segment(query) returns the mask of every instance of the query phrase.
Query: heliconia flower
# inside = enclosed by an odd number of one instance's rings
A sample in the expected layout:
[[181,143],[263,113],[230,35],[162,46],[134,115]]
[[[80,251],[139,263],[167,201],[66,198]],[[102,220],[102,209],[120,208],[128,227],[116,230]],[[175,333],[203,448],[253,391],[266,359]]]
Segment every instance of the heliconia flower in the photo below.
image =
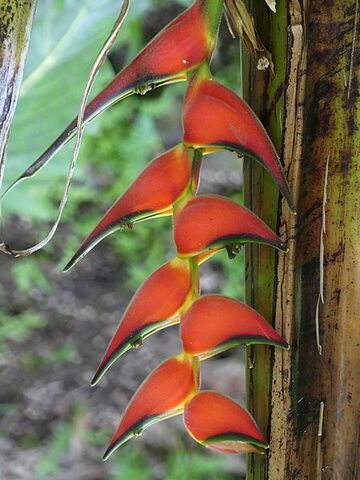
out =
[[264,222],[248,209],[231,200],[217,195],[202,195],[191,199],[174,217],[174,238],[179,256],[194,256],[208,250],[218,249],[228,245],[249,242],[260,243],[269,245],[286,252],[286,247],[270,228]]
[[192,273],[190,261],[176,258],[163,265],[148,277],[136,292],[123,316],[115,333],[90,384],[95,385],[115,361],[119,357],[130,349],[140,346],[143,340],[157,331],[179,322],[179,312],[191,294],[194,287],[192,283]]
[[181,337],[184,349],[187,353],[204,359],[236,346],[254,344],[265,344],[288,348],[287,344],[258,312],[245,304],[225,296],[215,295],[205,295],[197,299],[181,317]]
[[192,169],[192,156],[187,148],[181,144],[153,160],[119,199],[114,203],[91,233],[84,241],[78,250],[63,270],[68,271],[98,243],[104,238],[115,231],[141,221],[162,215],[171,215],[173,204],[184,193],[190,182]]
[[239,405],[228,397],[212,391],[201,391],[194,396],[186,406],[184,412],[184,423],[190,435],[199,443],[209,448],[225,453],[246,453],[251,452],[262,453],[268,446],[251,415]]
[[[217,39],[218,29],[222,12],[223,0],[197,0],[192,6],[181,14],[169,24],[149,43],[145,47],[132,62],[121,71],[86,107],[84,118],[84,124],[88,123],[110,106],[120,100],[134,93],[139,93],[143,94],[155,87],[178,81],[185,81],[189,72],[205,61],[210,61]],[[77,126],[77,118],[75,118],[41,156],[29,167],[22,174],[9,189],[13,188],[20,180],[34,175],[61,149],[76,132]]]
[[157,368],[154,372],[150,374],[135,394],[129,404],[103,458],[105,460],[121,445],[133,437],[138,436],[142,433],[144,429],[155,423],[183,412],[184,404],[198,391],[199,381],[199,366],[198,361],[193,357],[183,353],[166,361]]
[[205,79],[200,76],[192,80],[186,93],[183,113],[184,143],[209,152],[220,149],[226,149],[244,153],[254,158],[262,164],[273,177],[292,210],[295,209],[287,180],[275,149],[264,127],[251,109],[244,101],[228,88],[211,79]]

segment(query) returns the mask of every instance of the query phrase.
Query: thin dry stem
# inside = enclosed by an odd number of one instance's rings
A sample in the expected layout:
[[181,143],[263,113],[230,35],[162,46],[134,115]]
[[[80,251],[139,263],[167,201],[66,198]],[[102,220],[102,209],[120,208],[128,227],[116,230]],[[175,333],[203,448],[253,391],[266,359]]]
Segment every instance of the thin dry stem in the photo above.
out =
[[326,215],[327,193],[328,178],[329,168],[329,161],[330,157],[328,155],[327,159],[325,171],[325,175],[323,195],[322,222],[322,226],[320,236],[320,252],[319,257],[320,265],[319,269],[320,275],[320,287],[318,299],[316,309],[315,319],[316,323],[316,339],[319,355],[322,355],[322,346],[320,342],[320,333],[319,318],[320,302],[324,305],[324,236],[326,233]]
[[[262,43],[256,31],[253,18],[249,12],[244,1],[242,0],[225,0],[225,18],[231,35],[233,36],[234,30],[235,29],[238,35],[243,41],[246,47],[253,57],[257,62],[257,68],[260,70],[270,69],[273,74],[274,70],[274,67],[271,56]],[[232,21],[234,28],[231,27],[229,19]]]
[[350,60],[349,77],[349,81],[347,82],[348,86],[347,96],[347,100],[351,99],[350,98],[352,83],[353,73],[354,63],[355,49],[355,45],[357,34],[358,19],[359,13],[359,1],[357,0],[356,2],[356,6],[354,19],[354,23],[352,41]]

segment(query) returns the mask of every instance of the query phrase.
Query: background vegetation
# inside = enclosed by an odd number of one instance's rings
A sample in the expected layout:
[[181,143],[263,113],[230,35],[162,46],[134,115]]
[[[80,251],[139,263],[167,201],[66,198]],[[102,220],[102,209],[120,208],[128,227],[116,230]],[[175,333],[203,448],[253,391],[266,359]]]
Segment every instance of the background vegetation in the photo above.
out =
[[[61,274],[61,269],[93,226],[151,158],[178,143],[181,138],[181,107],[184,84],[153,92],[144,97],[127,99],[99,117],[86,131],[75,179],[63,221],[54,241],[42,252],[18,261],[1,256],[0,264],[0,470],[6,479],[167,479],[238,479],[243,467],[240,457],[227,457],[209,453],[187,438],[178,418],[153,427],[137,441],[126,446],[104,464],[99,460],[129,398],[153,367],[180,349],[176,327],[149,339],[140,351],[130,353],[112,369],[97,388],[90,389],[89,381],[121,315],[134,291],[150,272],[174,255],[169,218],[137,225],[132,231],[116,234],[104,241],[68,275]],[[34,160],[76,114],[84,84],[91,65],[110,28],[120,3],[112,0],[39,0],[22,89],[10,140],[5,186]],[[7,198],[2,207],[2,234],[17,249],[29,245],[46,234],[61,196],[71,149],[67,147],[35,178],[24,183]],[[191,1],[134,1],[119,40],[96,84],[97,91],[139,51],[142,46]],[[241,352],[237,351],[203,364],[203,384],[205,388],[216,388],[242,402],[244,393],[244,377]],[[241,160],[226,154],[205,159],[200,190],[225,194],[241,201]],[[241,299],[243,294],[243,256],[229,262],[225,255],[214,259],[202,269],[202,287],[205,292],[221,292]],[[212,67],[217,78],[239,92],[240,68],[238,43],[232,40],[223,25],[220,44]]]

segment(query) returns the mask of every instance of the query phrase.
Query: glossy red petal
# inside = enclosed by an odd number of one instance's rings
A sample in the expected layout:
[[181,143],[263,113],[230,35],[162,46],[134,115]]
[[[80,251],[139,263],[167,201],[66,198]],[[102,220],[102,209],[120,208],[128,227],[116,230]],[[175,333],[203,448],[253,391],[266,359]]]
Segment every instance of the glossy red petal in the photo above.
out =
[[[114,78],[111,83],[90,102],[85,111],[84,124],[89,122],[112,104],[129,95],[136,92],[143,93],[159,85],[187,79],[187,72],[211,57],[216,42],[217,32],[222,10],[222,0],[197,0],[194,5],[181,14],[168,25],[139,53],[137,57]],[[10,187],[8,191],[24,178],[31,177],[45,165],[68,141],[76,132],[77,122],[76,117],[53,143]]]
[[205,147],[218,147],[243,152],[253,157],[264,165],[273,177],[293,211],[294,206],[289,187],[277,154],[266,131],[259,120],[247,104],[232,91],[213,80],[199,80],[195,79],[190,85],[187,91],[183,114],[184,140],[187,145],[200,148]]
[[135,181],[107,212],[99,223],[83,243],[63,270],[68,271],[98,243],[105,237],[118,229],[125,228],[130,224],[153,217],[159,214],[172,214],[173,203],[183,194],[191,179],[192,157],[187,148],[180,145],[158,157],[149,164]]
[[205,295],[197,299],[181,317],[181,336],[184,348],[187,353],[204,358],[237,345],[260,344],[267,344],[287,348],[287,344],[258,312],[245,304],[225,296],[213,295]]
[[140,435],[145,428],[159,421],[181,413],[185,403],[197,391],[199,382],[199,369],[197,361],[193,357],[181,354],[166,361],[152,373],[150,374],[135,394],[130,402],[103,458],[106,460],[119,446],[135,436]]
[[179,322],[178,314],[192,292],[191,264],[188,260],[175,259],[166,263],[154,272],[140,287],[131,301],[114,335],[92,380],[91,385],[95,385],[115,361],[119,357],[130,349],[138,347],[144,339],[159,330]]
[[196,441],[209,448],[225,453],[261,452],[261,449],[267,448],[268,446],[251,415],[239,405],[228,397],[212,391],[201,391],[186,405],[184,412],[184,422],[187,429],[190,434]]
[[286,252],[286,247],[265,223],[249,210],[233,201],[217,195],[203,195],[190,200],[180,212],[174,218],[174,237],[179,256],[191,256],[198,255],[205,251],[214,249],[234,243],[254,242],[270,245]]

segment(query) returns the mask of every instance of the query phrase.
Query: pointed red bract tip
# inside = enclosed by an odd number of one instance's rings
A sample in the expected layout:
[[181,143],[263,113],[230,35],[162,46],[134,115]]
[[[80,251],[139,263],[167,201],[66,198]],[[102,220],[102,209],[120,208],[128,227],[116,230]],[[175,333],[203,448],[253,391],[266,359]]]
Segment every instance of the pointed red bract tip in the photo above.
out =
[[186,405],[184,412],[184,423],[190,435],[199,443],[209,448],[225,453],[237,453],[256,452],[260,453],[268,446],[251,415],[239,405],[228,397],[212,391],[203,391],[194,396],[190,402]]
[[164,419],[178,414],[182,412],[185,403],[195,394],[198,389],[199,381],[199,368],[198,361],[194,358],[185,354],[181,354],[166,361],[152,373],[150,374],[135,394],[130,402],[103,458],[106,460],[114,450],[134,436],[140,435],[142,431],[152,424]]
[[294,205],[288,184],[282,167],[277,154],[265,129],[254,113],[246,103],[232,91],[215,81],[206,79],[202,80],[195,79],[188,88],[185,99],[183,114],[184,138],[185,144],[198,148],[212,148],[217,147],[242,152],[253,157],[264,165],[273,177],[292,210],[296,211]]
[[186,147],[180,145],[156,158],[148,165],[134,182],[107,212],[92,232],[84,241],[78,250],[63,270],[68,271],[98,243],[104,238],[119,229],[124,228],[128,225],[160,215],[172,214],[172,207],[174,202],[181,197],[190,182],[192,167],[192,156]]
[[[206,17],[206,9],[203,8],[202,1],[196,1],[195,4],[178,16],[151,40],[131,63],[125,67],[105,90],[102,96],[94,100],[94,103],[102,103],[109,98],[117,97],[120,91],[127,91],[136,87],[151,87],[164,80],[182,77],[185,81],[188,72],[206,60],[210,60],[216,41],[217,29],[213,29]],[[96,107],[90,104],[89,109]]]
[[250,307],[238,301],[225,296],[213,295],[206,295],[197,299],[181,317],[181,336],[185,352],[192,355],[206,358],[222,351],[239,345],[258,344],[268,344],[288,348],[287,344],[267,322],[260,314]]
[[115,361],[129,349],[138,347],[144,339],[159,330],[179,322],[178,312],[183,306],[191,293],[192,289],[191,269],[190,262],[186,260],[175,259],[158,268],[140,287],[131,301],[114,335],[92,380],[91,385],[95,385]]
[[215,249],[236,243],[254,242],[270,245],[286,252],[286,247],[270,228],[259,218],[249,210],[233,201],[217,195],[205,195],[192,198],[174,218],[174,240],[180,256],[191,256],[198,255],[205,251]]

